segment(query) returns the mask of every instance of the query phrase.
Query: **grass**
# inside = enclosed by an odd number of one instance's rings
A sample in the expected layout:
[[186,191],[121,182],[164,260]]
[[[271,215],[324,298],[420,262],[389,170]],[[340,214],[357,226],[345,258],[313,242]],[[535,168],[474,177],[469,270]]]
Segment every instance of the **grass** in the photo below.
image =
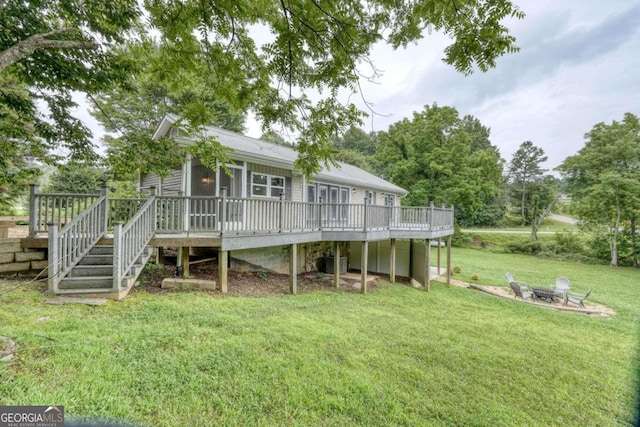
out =
[[507,268],[520,280],[545,284],[558,275],[567,275],[576,289],[594,288],[593,300],[613,307],[619,313],[609,319],[547,310],[462,288],[433,284],[431,293],[400,285],[387,285],[366,295],[326,292],[279,297],[249,298],[213,297],[200,291],[158,294],[134,293],[122,302],[98,307],[44,305],[42,291],[31,284],[0,297],[0,334],[9,336],[19,344],[18,360],[0,368],[0,405],[63,404],[68,416],[116,419],[143,425],[436,425],[560,425],[591,426],[631,424],[635,399],[636,343],[640,303],[636,271],[542,260],[531,257],[497,254],[471,249],[454,249],[453,264],[461,267],[461,280],[478,273],[480,284],[504,284]]
[[[543,222],[539,228],[538,232],[546,233],[547,232],[553,233],[562,232],[581,232],[579,226],[562,222],[547,218]],[[520,232],[526,234],[531,234],[531,226],[524,226],[512,225],[514,226],[492,227],[470,227],[468,228],[475,231],[506,232]]]

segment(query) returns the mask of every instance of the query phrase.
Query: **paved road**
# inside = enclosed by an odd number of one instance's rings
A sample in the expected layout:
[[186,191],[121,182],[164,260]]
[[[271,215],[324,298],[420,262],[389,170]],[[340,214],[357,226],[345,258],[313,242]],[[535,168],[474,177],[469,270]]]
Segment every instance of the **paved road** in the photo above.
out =
[[573,225],[576,225],[580,222],[574,218],[561,215],[560,215],[553,214],[549,215],[549,218],[554,220],[557,221]]

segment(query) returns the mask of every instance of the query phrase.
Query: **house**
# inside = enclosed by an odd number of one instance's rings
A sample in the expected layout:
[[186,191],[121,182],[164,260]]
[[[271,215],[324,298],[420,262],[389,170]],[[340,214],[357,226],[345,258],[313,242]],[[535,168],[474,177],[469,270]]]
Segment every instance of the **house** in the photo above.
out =
[[[149,194],[148,198],[110,200],[106,191],[101,195],[45,195],[32,188],[30,205],[32,218],[30,234],[32,239],[47,234],[50,263],[50,291],[57,293],[115,293],[117,299],[126,294],[151,246],[180,248],[179,261],[188,272],[190,254],[211,250],[217,252],[220,288],[225,292],[227,285],[227,269],[249,267],[290,273],[291,289],[295,293],[297,271],[313,270],[321,259],[331,254],[336,285],[344,256],[353,244],[357,244],[360,271],[368,271],[368,242],[390,241],[389,274],[395,280],[395,239],[432,239],[453,235],[453,208],[428,206],[416,207],[401,206],[400,200],[408,191],[352,165],[340,163],[307,179],[293,168],[297,155],[296,150],[209,126],[203,132],[231,150],[227,167],[209,168],[187,154],[182,164],[168,176],[144,175],[140,176],[140,189]],[[153,138],[170,137],[181,145],[195,144],[196,139],[183,133],[177,116],[166,115],[157,128]],[[109,266],[95,269],[103,278],[101,292],[74,278],[90,274],[91,269],[82,267],[98,256],[97,251],[107,251],[101,256]],[[366,293],[366,278],[363,274],[362,291]],[[55,222],[65,222],[61,230]],[[109,267],[114,273],[107,275]]]
[[[226,173],[222,168],[210,169],[200,163],[199,159],[186,158],[182,168],[174,170],[169,177],[161,178],[156,175],[143,175],[140,180],[140,185],[144,190],[154,186],[159,195],[210,196],[221,196],[223,188],[227,188],[227,197],[278,199],[282,193],[285,200],[303,202],[337,204],[354,204],[367,202],[372,205],[391,206],[400,206],[399,199],[407,194],[406,190],[352,165],[338,162],[339,166],[323,170],[309,181],[300,173],[294,171],[293,165],[298,156],[296,151],[288,147],[248,137],[212,126],[204,130],[204,137],[213,137],[223,146],[233,150],[229,156],[232,162],[226,165],[231,174]],[[173,139],[180,145],[188,146],[195,143],[195,138],[181,134],[181,130],[174,125],[178,122],[178,117],[166,114],[154,134],[153,138],[168,137]],[[333,219],[339,219],[340,212],[327,212]]]

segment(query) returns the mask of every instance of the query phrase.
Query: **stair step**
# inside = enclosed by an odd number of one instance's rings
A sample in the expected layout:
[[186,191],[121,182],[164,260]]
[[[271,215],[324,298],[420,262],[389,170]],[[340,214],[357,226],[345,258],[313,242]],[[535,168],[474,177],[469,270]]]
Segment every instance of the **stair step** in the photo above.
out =
[[96,245],[89,251],[89,255],[113,255],[113,246],[111,245]]
[[81,265],[113,265],[113,255],[87,255],[82,258],[78,264]]
[[95,289],[58,289],[57,295],[78,295],[87,294],[108,293],[113,292],[113,289],[109,288],[97,288]]
[[61,289],[88,289],[111,288],[113,287],[113,276],[85,276],[83,277],[67,277],[61,280],[58,286]]
[[77,265],[69,272],[69,277],[99,276],[108,276],[113,274],[113,266],[110,264],[100,264],[98,265]]

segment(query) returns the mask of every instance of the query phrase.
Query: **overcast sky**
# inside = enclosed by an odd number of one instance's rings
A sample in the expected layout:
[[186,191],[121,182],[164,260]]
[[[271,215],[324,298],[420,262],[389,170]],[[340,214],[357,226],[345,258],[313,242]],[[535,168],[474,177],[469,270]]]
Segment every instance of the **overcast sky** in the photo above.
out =
[[[498,147],[503,158],[510,162],[513,153],[523,141],[530,140],[545,151],[549,159],[546,166],[553,169],[568,156],[575,154],[584,144],[584,136],[596,123],[622,119],[626,111],[640,116],[640,1],[614,0],[515,0],[526,15],[525,19],[507,22],[516,39],[521,52],[500,58],[495,68],[486,73],[478,72],[466,78],[441,61],[448,39],[437,34],[428,35],[418,44],[396,52],[385,46],[377,46],[372,53],[373,60],[384,73],[376,85],[364,84],[364,98],[374,104],[375,115],[367,121],[366,130],[386,130],[389,125],[435,102],[439,105],[456,107],[461,116],[472,114],[491,130],[491,142]],[[253,136],[260,136],[259,127],[250,121],[247,131]],[[351,99],[363,105],[355,96]]]

